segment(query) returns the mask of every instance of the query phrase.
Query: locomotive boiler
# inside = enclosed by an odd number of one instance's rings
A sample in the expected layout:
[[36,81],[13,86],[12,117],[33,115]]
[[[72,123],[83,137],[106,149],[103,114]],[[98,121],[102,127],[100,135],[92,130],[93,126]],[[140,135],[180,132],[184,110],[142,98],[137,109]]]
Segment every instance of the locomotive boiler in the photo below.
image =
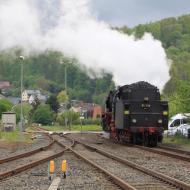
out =
[[110,91],[106,101],[105,112],[102,116],[102,124],[103,130],[110,133],[110,137],[119,141],[129,142],[135,144],[142,144],[146,146],[157,146],[157,142],[162,142],[163,134],[164,129],[167,129],[168,125],[168,101],[162,101],[161,98],[160,93],[158,88],[146,82],[142,81],[128,85],[122,86],[117,89],[118,90]]

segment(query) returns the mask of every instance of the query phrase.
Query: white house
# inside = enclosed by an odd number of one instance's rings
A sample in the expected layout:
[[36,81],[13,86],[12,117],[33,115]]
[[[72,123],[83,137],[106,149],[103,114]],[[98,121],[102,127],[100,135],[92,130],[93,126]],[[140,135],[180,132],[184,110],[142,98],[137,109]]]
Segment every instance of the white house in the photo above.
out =
[[25,102],[29,102],[31,105],[32,103],[35,99],[36,96],[40,102],[44,102],[48,99],[47,98],[46,96],[41,94],[40,90],[25,90],[24,92],[23,90],[22,96],[22,100]]

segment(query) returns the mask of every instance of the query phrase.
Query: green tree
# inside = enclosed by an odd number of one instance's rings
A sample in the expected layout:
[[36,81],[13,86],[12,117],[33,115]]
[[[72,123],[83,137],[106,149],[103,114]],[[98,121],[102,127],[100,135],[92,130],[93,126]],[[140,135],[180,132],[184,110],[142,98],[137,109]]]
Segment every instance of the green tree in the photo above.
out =
[[61,90],[63,91],[59,92],[58,96],[57,94],[57,99],[59,103],[64,103],[68,101],[69,99],[67,94],[66,91]]
[[[32,106],[31,105],[27,103],[23,103],[23,116],[25,120],[30,121],[30,112],[32,108]],[[14,106],[13,110],[16,114],[16,119],[18,123],[20,120],[21,106],[22,105],[18,104]]]
[[54,119],[53,114],[51,110],[49,105],[40,105],[35,111],[32,118],[33,122],[38,123],[45,125],[49,125],[52,124],[53,120]]
[[4,98],[2,99],[0,99],[0,118],[1,120],[2,113],[7,111],[11,111],[11,109],[13,106],[13,104],[6,99]]
[[72,124],[72,122],[76,121],[79,117],[79,113],[74,112],[73,110],[68,110],[70,111],[65,111],[65,112],[59,115],[58,114],[57,121],[60,125],[65,125],[66,121],[69,126],[73,125]]
[[56,113],[58,112],[59,104],[57,100],[57,96],[55,95],[51,95],[48,99],[46,103],[50,105],[51,109]]

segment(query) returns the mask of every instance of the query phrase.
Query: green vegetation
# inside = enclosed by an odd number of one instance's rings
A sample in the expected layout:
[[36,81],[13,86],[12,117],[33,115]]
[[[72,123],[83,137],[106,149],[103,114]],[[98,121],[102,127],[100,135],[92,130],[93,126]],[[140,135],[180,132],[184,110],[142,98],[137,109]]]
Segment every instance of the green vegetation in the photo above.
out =
[[169,137],[164,137],[163,142],[164,143],[169,144],[184,145],[190,148],[190,139],[185,138],[180,136],[173,136]]
[[6,142],[22,142],[27,143],[31,142],[30,137],[31,136],[21,134],[18,129],[17,130],[9,132],[0,132],[0,140],[2,140]]
[[[31,105],[27,103],[23,103],[23,113],[25,120],[27,120],[28,121],[30,116],[31,115],[29,115],[32,108],[32,106]],[[16,114],[16,118],[17,122],[20,121],[20,117],[21,105],[19,104],[15,106],[14,106],[13,110]]]
[[71,110],[67,111],[65,111],[65,112],[57,116],[57,121],[59,124],[60,125],[65,125],[65,123],[66,121],[69,126],[73,124],[72,123],[76,121],[79,117],[79,113],[77,113]]
[[[102,131],[102,127],[99,125],[83,125],[82,128],[83,131]],[[74,125],[74,127],[73,125],[71,129],[75,131],[80,131],[81,130],[81,126],[79,125]]]
[[[75,59],[70,59],[66,57],[62,54],[58,52],[47,51],[41,54],[34,55],[27,57],[24,61],[24,85],[25,89],[38,89],[46,94],[53,95],[57,96],[60,91],[64,90],[65,76],[65,68],[67,68],[67,92],[70,99],[74,99],[83,100],[87,102],[91,102],[103,104],[103,97],[105,97],[110,89],[114,87],[114,83],[112,79],[113,75],[102,70],[100,78],[95,72],[88,69],[83,66]],[[7,80],[11,82],[13,86],[12,90],[8,91],[8,95],[17,96],[19,95],[19,89],[20,85],[19,81],[20,77],[20,61],[18,58],[21,53],[22,53],[20,49],[11,49],[13,50],[5,51],[0,53],[0,80]]]
[[54,119],[53,116],[53,112],[51,110],[49,105],[39,105],[37,109],[35,111],[32,117],[32,121],[35,123],[39,123],[44,125],[48,125],[52,123]]
[[[99,125],[83,125],[82,128],[83,131],[102,131],[102,127]],[[70,128],[68,128],[61,126],[43,126],[41,127],[47,130],[54,131],[68,131],[69,129]],[[70,127],[71,131],[81,131],[81,126],[79,125],[72,125],[71,128]]]
[[13,106],[11,102],[10,102],[6,99],[2,98],[1,100],[0,98],[0,118],[1,120],[2,113],[7,111],[11,111],[12,106]]
[[170,115],[181,112],[185,113],[190,112],[190,14],[186,15],[176,18],[169,18],[156,22],[143,25],[139,25],[131,29],[125,26],[125,27],[118,29],[123,32],[129,34],[135,33],[136,38],[140,38],[147,32],[151,33],[155,39],[161,40],[162,44],[166,51],[168,58],[172,60],[172,64],[170,68],[170,72],[171,78],[166,84],[163,92],[165,97],[169,100],[170,108]]
[[67,95],[66,91],[61,90],[63,91],[59,92],[59,93],[57,97],[57,101],[60,103],[64,103],[68,101],[69,99],[68,95]]

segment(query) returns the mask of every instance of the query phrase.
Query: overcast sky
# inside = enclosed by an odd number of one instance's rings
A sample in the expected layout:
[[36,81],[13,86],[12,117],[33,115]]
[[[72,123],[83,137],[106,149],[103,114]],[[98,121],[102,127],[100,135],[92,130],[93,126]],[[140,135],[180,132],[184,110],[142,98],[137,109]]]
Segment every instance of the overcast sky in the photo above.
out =
[[94,12],[96,12],[98,19],[103,20],[109,23],[110,25],[117,26],[128,25],[126,26],[132,27],[139,24],[162,19],[163,18],[177,16],[181,16],[179,15],[190,13],[190,1],[188,0],[92,0],[92,7]]

